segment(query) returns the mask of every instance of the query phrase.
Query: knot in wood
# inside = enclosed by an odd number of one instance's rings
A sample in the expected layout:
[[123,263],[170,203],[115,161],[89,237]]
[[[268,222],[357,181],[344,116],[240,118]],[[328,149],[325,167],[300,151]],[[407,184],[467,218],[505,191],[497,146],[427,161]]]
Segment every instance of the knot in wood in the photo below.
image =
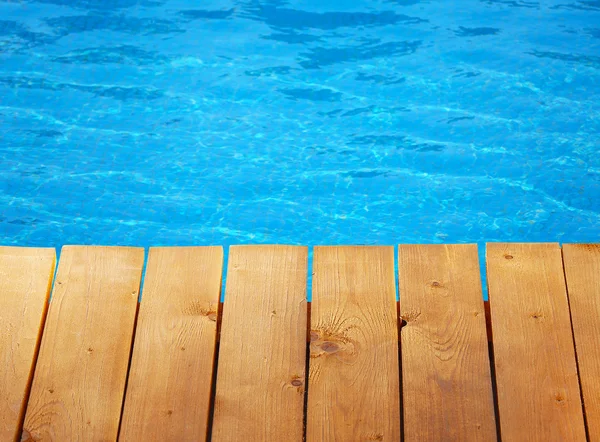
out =
[[35,442],[35,439],[34,439],[29,431],[25,429],[23,429],[20,441],[23,442]]
[[321,349],[328,353],[333,353],[339,350],[340,349],[339,345],[333,342],[327,341],[326,341],[321,344]]

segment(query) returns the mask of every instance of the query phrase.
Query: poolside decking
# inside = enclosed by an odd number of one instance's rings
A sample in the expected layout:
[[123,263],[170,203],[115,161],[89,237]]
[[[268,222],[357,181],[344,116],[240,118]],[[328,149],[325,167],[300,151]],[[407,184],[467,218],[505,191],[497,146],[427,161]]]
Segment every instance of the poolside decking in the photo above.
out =
[[[303,441],[496,441],[600,441],[600,245],[496,244],[487,245],[489,305],[483,301],[476,245],[400,245],[397,256],[400,303],[396,299],[394,247],[315,247],[312,268],[308,268],[308,248],[293,246],[239,246],[229,248],[225,303],[219,303],[224,253],[221,247],[150,248],[141,303],[138,298],[145,257],[143,248],[64,246],[54,282],[55,249],[0,248],[0,441]],[[312,272],[312,303],[306,303],[307,275]]]

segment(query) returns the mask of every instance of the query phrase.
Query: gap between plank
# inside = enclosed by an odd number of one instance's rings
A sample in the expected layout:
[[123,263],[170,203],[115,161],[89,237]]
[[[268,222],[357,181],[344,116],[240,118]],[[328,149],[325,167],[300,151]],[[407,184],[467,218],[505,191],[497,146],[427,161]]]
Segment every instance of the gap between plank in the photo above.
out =
[[117,432],[117,442],[120,438],[121,428],[125,406],[125,401],[129,382],[129,378],[131,367],[133,352],[137,326],[138,318],[140,307],[140,301],[137,302],[136,309],[133,327],[133,331],[129,353],[128,364],[125,383],[124,388],[122,399],[121,409],[119,418],[119,422]]
[[566,273],[565,266],[564,255],[563,248],[561,243],[561,254],[562,266],[565,284],[569,314],[571,333],[575,355],[575,359],[578,378],[580,397],[582,408],[586,438],[587,441],[590,441],[590,437],[587,418],[582,384],[579,364],[579,360],[577,352],[577,348],[575,340],[575,335],[571,310],[571,306],[569,292],[569,286]]
[[[206,442],[210,442],[212,439],[212,430],[215,412],[214,408],[216,397],[216,388],[218,372],[218,366],[220,346],[220,336],[222,321],[224,304],[220,292],[219,297],[220,301],[218,307],[217,322],[215,338],[215,349],[213,363],[211,383],[211,389],[209,403],[209,412],[207,426]],[[221,290],[223,290],[223,285],[221,285]]]
[[56,275],[58,267],[57,263],[58,261],[56,255],[56,248],[55,250],[55,256],[53,264],[54,266],[54,270],[49,280],[47,289],[48,291],[48,298],[45,303],[38,334],[38,338],[34,352],[31,369],[28,378],[27,385],[22,405],[22,414],[18,424],[16,435],[21,435],[23,430],[24,423],[34,377],[37,366],[38,357],[45,328],[49,306],[53,290]]
[[310,359],[310,344],[311,322],[311,302],[307,302],[307,341],[306,346],[305,369],[304,392],[303,421],[303,431],[302,440],[306,441],[307,428],[308,406],[308,395],[309,381]]
[[220,344],[218,340],[215,343],[215,350],[214,355],[210,397],[209,406],[209,413],[208,417],[207,428],[206,441],[209,442],[212,440],[212,429],[214,418],[214,409],[216,393],[216,389],[218,366],[218,357],[220,348]]
[[144,283],[146,270],[149,257],[149,253],[146,253],[146,249],[144,249],[144,260],[142,268],[140,283],[138,289],[138,299],[133,326],[131,343],[129,353],[128,363],[122,401],[116,440],[119,441],[120,437],[126,398],[133,355],[133,352],[136,335],[138,319],[142,297],[143,283]]
[[[398,353],[399,375],[399,405],[400,435],[400,439],[401,441],[405,440],[404,429],[404,410],[403,387],[402,353],[402,345],[401,332],[404,324],[402,319],[400,315],[400,302],[396,302],[397,318],[398,340]],[[397,293],[399,293],[398,281],[396,278],[396,285]],[[398,274],[396,270],[396,274]]]
[[[494,407],[497,439],[499,442],[502,440],[501,435],[501,429],[499,407],[497,384],[495,366],[495,358],[493,342],[493,332],[491,318],[491,306],[489,298],[489,285],[487,281],[487,275],[484,281],[488,291],[488,300],[484,302],[484,311],[486,322],[486,328],[488,340],[488,349],[490,369],[490,373],[492,384],[492,390]],[[487,265],[487,255],[486,257],[486,267]]]

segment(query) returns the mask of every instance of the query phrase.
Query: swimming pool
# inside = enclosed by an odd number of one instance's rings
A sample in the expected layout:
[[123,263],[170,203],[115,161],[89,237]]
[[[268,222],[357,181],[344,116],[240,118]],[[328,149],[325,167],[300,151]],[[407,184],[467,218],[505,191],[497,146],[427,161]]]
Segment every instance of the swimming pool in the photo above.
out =
[[63,244],[180,245],[266,243],[313,244],[389,244],[422,242],[549,241],[574,242],[599,241],[600,217],[600,1],[550,0],[421,1],[417,0],[298,1],[268,0],[194,2],[190,0],[0,0],[0,245],[59,246]]

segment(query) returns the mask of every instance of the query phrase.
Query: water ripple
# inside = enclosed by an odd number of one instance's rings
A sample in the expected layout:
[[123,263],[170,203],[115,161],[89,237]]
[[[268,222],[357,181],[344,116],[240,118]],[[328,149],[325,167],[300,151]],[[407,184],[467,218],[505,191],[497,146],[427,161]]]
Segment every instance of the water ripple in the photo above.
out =
[[179,15],[187,19],[193,20],[202,19],[214,19],[221,20],[231,18],[234,13],[234,9],[232,8],[227,10],[203,10],[199,9],[189,10],[182,10],[178,12]]
[[554,5],[551,9],[566,9],[588,11],[600,11],[600,0],[580,0],[574,3]]
[[270,67],[259,69],[253,70],[249,70],[245,71],[246,75],[255,77],[268,76],[284,75],[289,74],[292,68],[288,66],[276,66],[274,67]]
[[579,54],[574,54],[562,53],[550,51],[542,51],[534,50],[527,53],[536,57],[541,58],[548,58],[568,62],[572,62],[577,63],[598,69],[600,66],[600,57],[596,56],[583,55]]
[[329,242],[394,243],[401,228],[412,242],[596,240],[600,218],[600,139],[599,0],[465,0],[449,3],[438,0],[385,0],[377,2],[293,2],[289,0],[228,0],[210,3],[187,0],[0,0],[0,233],[5,243],[49,245],[83,241],[135,245],[246,242]]
[[501,29],[488,27],[468,28],[460,26],[458,30],[454,33],[460,37],[473,37],[480,36],[497,35]]
[[331,89],[305,89],[297,88],[295,89],[279,89],[279,91],[290,98],[294,100],[301,99],[313,101],[326,101],[330,102],[339,101],[343,95],[341,93],[332,91]]
[[71,51],[63,55],[52,57],[49,59],[54,62],[73,64],[105,64],[109,63],[120,64],[127,64],[139,66],[153,66],[168,62],[169,58],[154,51],[147,51],[131,45],[121,45],[117,46],[108,46],[80,49]]
[[119,100],[126,101],[131,99],[148,100],[152,100],[164,96],[164,92],[158,89],[151,87],[119,86],[93,85],[85,85],[81,84],[56,82],[41,78],[21,76],[9,76],[7,77],[0,77],[0,84],[16,89],[20,88],[45,90],[50,91],[73,90],[95,94],[97,96],[109,97]]
[[383,57],[405,56],[413,54],[421,45],[422,41],[400,41],[375,44],[369,43],[356,46],[330,48],[320,47],[312,48],[307,52],[301,54],[304,59],[299,64],[306,69],[318,69],[322,67],[347,62],[352,62],[366,60]]
[[410,6],[415,5],[421,3],[426,3],[426,1],[422,0],[388,0],[388,2],[398,4],[396,5],[405,6]]
[[367,146],[391,146],[397,149],[410,150],[414,150],[420,152],[438,152],[443,150],[446,148],[445,143],[422,142],[418,142],[405,135],[362,135],[360,136],[356,136],[347,144],[357,144]]
[[373,74],[369,75],[362,73],[358,73],[355,79],[358,81],[367,81],[376,83],[386,85],[400,84],[406,81],[406,77],[387,76],[379,74]]
[[330,12],[320,13],[262,5],[254,5],[246,8],[244,17],[260,21],[275,29],[289,29],[304,30],[309,29],[332,30],[345,27],[368,27],[401,24],[416,24],[428,22],[427,20],[416,17],[412,17],[390,11],[384,11],[375,13],[355,12]]
[[107,10],[131,8],[136,6],[151,7],[161,6],[165,2],[154,0],[30,0],[30,3],[35,3],[50,4],[60,6],[66,6],[79,9],[98,10]]
[[303,44],[310,43],[323,40],[320,37],[309,34],[303,33],[298,33],[291,31],[292,32],[279,33],[275,33],[264,36],[261,37],[264,39],[278,41],[290,44]]
[[13,51],[17,51],[31,48],[42,45],[54,43],[58,38],[55,36],[39,32],[34,32],[30,30],[30,28],[21,23],[14,21],[4,20],[0,20],[0,52]]
[[[446,187],[458,181],[473,182],[479,183],[481,187],[485,187],[490,186],[496,189],[500,186],[515,188],[527,193],[534,193],[561,210],[591,218],[600,222],[600,211],[579,208],[572,206],[525,181],[513,178],[495,177],[488,175],[471,175],[449,174],[440,172],[432,173],[422,172],[418,170],[406,168],[379,168],[377,169],[369,169],[355,170],[348,172],[341,172],[337,170],[323,170],[314,173],[321,175],[338,175],[341,173],[349,177],[374,178],[381,176],[385,177],[400,176],[407,176],[427,181],[426,186],[442,187]],[[465,187],[459,183],[459,187]]]
[[541,7],[539,2],[523,0],[479,0],[490,5],[501,5],[510,7],[521,8],[527,8],[538,9]]
[[151,18],[142,18],[124,15],[90,13],[86,15],[60,16],[62,17],[47,18],[45,21],[53,29],[55,33],[61,36],[66,36],[74,33],[78,33],[102,30],[107,30],[121,32],[131,34],[160,34],[181,33],[186,32],[175,22],[167,19]]

